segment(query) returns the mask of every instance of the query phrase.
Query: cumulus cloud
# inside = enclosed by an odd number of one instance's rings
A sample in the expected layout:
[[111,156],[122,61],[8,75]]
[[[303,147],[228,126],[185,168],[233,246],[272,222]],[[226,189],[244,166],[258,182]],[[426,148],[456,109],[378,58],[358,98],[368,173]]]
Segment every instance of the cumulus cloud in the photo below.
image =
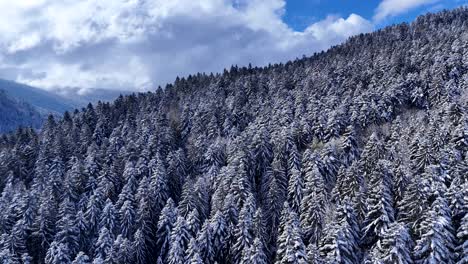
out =
[[371,31],[373,27],[372,23],[354,13],[346,17],[329,16],[311,25],[301,32],[295,31],[282,21],[285,8],[285,0],[170,0],[116,0],[110,1],[88,0],[29,0],[25,1],[0,1],[0,10],[6,10],[0,18],[0,77],[8,78],[47,89],[70,87],[79,87],[83,89],[101,88],[147,90],[174,80],[177,75],[182,76],[198,72],[218,72],[232,64],[245,65],[249,63],[260,66],[272,62],[281,62],[325,49],[344,40],[354,34]]
[[380,21],[388,17],[395,16],[401,14],[417,7],[425,5],[432,4],[440,0],[383,0],[379,5],[376,10],[374,17],[374,21]]

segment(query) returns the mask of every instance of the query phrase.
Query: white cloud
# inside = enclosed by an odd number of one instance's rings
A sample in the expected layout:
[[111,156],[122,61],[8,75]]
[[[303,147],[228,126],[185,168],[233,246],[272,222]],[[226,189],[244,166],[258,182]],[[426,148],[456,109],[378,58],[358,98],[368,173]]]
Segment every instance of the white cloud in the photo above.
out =
[[34,33],[21,36],[17,39],[17,41],[11,43],[7,50],[9,54],[10,53],[14,53],[32,48],[40,43],[41,39],[40,40],[40,35],[34,32]]
[[401,14],[417,7],[425,5],[432,4],[440,0],[383,0],[379,5],[376,10],[375,14],[373,18],[376,21],[380,21],[388,17],[395,16]]
[[110,1],[90,0],[32,0],[0,1],[0,10],[9,10],[0,16],[0,76],[9,78],[48,89],[68,87],[94,88],[137,89],[144,90],[174,80],[177,75],[185,75],[198,72],[218,72],[232,64],[245,65],[249,63],[260,65],[292,59],[321,50],[343,41],[352,35],[373,30],[373,24],[358,15],[352,14],[346,18],[331,16],[311,25],[302,32],[296,32],[281,20],[286,8],[284,0],[141,0],[114,0]]

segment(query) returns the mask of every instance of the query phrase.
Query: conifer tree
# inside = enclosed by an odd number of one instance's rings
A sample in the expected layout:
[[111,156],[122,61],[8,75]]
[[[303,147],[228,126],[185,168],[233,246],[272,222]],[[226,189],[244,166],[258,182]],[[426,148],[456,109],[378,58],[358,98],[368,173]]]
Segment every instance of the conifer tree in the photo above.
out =
[[395,220],[395,215],[393,205],[393,189],[392,176],[389,170],[391,164],[384,160],[380,160],[377,165],[371,176],[371,180],[369,188],[370,192],[367,202],[368,206],[368,212],[364,220],[363,235],[363,245],[367,247],[372,244],[382,236],[384,231],[389,227],[387,226]]
[[302,240],[302,232],[299,220],[296,213],[290,209],[289,205],[286,203],[283,210],[283,217],[281,225],[281,233],[278,239],[278,248],[276,254],[275,263],[290,263],[303,264],[307,263],[306,248]]
[[173,201],[169,198],[166,204],[161,213],[157,227],[156,236],[157,240],[156,241],[156,252],[158,253],[158,257],[161,257],[162,260],[165,260],[167,254],[170,247],[170,235],[172,231],[173,226],[177,219],[177,209],[176,209]]
[[421,237],[416,243],[413,254],[416,262],[427,263],[453,263],[454,238],[453,234],[454,232],[452,224],[450,211],[446,199],[442,196],[438,196],[432,205],[430,210],[425,213],[423,223],[422,221],[420,230],[421,234]]
[[175,224],[171,233],[170,242],[170,248],[168,254],[168,259],[170,264],[175,264],[184,263],[185,259],[185,252],[188,246],[191,236],[189,228],[186,221],[183,217],[179,216]]

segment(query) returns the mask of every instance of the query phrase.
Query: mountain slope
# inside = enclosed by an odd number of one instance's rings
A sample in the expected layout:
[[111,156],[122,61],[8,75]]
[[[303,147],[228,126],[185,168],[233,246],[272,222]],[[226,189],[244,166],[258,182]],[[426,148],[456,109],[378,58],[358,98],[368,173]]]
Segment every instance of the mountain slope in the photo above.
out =
[[0,79],[0,91],[3,91],[2,98],[2,102],[5,106],[0,111],[0,116],[3,116],[3,122],[0,122],[0,133],[8,132],[14,130],[20,126],[31,126],[38,129],[48,114],[61,115],[66,111],[71,111],[85,106],[90,103],[95,103],[99,101],[112,101],[121,94],[131,94],[127,91],[116,91],[100,89],[94,89],[86,95],[79,95],[78,91],[70,88],[63,91],[50,92],[34,87],[6,80]]
[[343,44],[308,58],[262,68],[233,68],[218,75],[198,74],[180,79],[156,92],[120,97],[113,103],[100,103],[57,121],[50,117],[39,136],[32,131],[21,131],[0,140],[1,234],[0,238],[1,260],[31,258],[36,263],[68,263],[74,259],[79,263],[308,263],[394,263],[460,263],[468,256],[466,244],[468,231],[468,108],[468,8],[421,16],[412,24],[402,24],[353,37]]
[[0,133],[8,132],[16,130],[19,126],[28,127],[32,127],[36,128],[39,127],[43,120],[41,115],[35,108],[28,104],[23,102],[20,102],[8,96],[5,91],[0,89]]
[[6,80],[0,79],[0,89],[4,90],[8,95],[18,100],[23,101],[37,108],[41,112],[45,114],[52,113],[60,114],[68,110],[71,110],[78,107],[80,105],[50,92],[26,85]]

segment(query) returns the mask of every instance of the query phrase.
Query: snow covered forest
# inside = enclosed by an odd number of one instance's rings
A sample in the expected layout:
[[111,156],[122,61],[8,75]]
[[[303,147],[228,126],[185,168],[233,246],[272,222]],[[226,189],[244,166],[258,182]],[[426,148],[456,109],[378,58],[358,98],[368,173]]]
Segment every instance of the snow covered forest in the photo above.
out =
[[264,67],[233,67],[221,74],[197,74],[183,78],[154,92],[122,96],[112,103],[99,103],[63,116],[60,120],[48,119],[40,132],[24,128],[0,138],[0,263],[94,264],[109,263],[201,263],[318,263],[468,263],[468,8],[460,8],[419,17],[415,22],[388,27],[373,33],[352,37],[345,43],[310,57]]

